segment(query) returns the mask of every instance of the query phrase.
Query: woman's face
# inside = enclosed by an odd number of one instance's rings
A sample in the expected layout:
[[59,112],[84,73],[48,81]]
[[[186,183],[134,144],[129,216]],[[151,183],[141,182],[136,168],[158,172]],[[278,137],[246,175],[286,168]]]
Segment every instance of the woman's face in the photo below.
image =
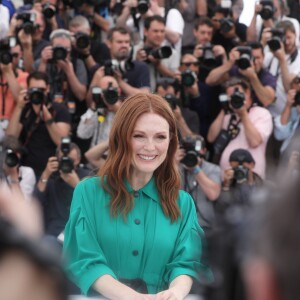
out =
[[140,116],[137,121],[131,138],[132,158],[133,174],[140,174],[152,176],[153,172],[162,164],[166,157],[169,145],[170,139],[169,126],[168,122],[164,118],[157,114],[153,113],[145,113]]

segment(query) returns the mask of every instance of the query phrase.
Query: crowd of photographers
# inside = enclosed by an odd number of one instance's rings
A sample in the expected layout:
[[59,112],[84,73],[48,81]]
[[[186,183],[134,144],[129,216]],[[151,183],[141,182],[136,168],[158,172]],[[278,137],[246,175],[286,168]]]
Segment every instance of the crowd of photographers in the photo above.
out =
[[[31,196],[39,201],[43,212],[44,236],[52,238],[59,246],[63,241],[64,227],[68,219],[73,190],[78,182],[86,176],[96,174],[107,158],[108,138],[114,115],[127,97],[139,93],[157,93],[168,101],[176,117],[180,134],[180,147],[177,153],[177,161],[182,177],[182,188],[190,193],[194,199],[200,224],[206,232],[210,248],[215,243],[220,250],[211,258],[213,266],[220,252],[230,252],[218,229],[232,229],[232,217],[238,224],[245,207],[251,207],[253,195],[265,186],[275,188],[277,178],[285,174],[285,183],[291,182],[298,178],[300,170],[300,151],[298,142],[300,114],[300,12],[300,4],[283,0],[261,0],[253,6],[253,16],[249,27],[239,21],[242,1],[170,0],[54,0],[20,1],[0,0],[0,105],[1,177],[4,185],[16,196],[30,202]],[[244,299],[244,289],[238,270],[238,263],[232,258],[231,265],[217,264],[217,271],[230,272],[236,283],[224,280],[215,287],[209,287],[201,293],[209,299]],[[240,208],[238,219],[234,208]]]

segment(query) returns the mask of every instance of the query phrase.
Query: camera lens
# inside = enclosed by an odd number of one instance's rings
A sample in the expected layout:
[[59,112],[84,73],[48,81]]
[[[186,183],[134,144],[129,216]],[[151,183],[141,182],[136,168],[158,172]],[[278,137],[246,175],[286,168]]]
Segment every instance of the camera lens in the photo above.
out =
[[191,168],[196,166],[198,162],[198,155],[196,151],[192,150],[191,150],[187,152],[185,156],[181,161],[181,163],[182,163],[186,166]]
[[74,168],[73,160],[70,157],[64,156],[60,159],[59,168],[63,173],[71,173]]
[[43,11],[42,11],[45,18],[50,19],[55,15],[55,9],[54,9],[50,6],[51,5],[47,3],[47,5],[46,3],[43,7]]
[[4,52],[0,53],[0,62],[3,64],[7,65],[12,62],[12,55],[8,52]]
[[56,60],[62,60],[66,59],[68,53],[67,49],[66,49],[63,47],[57,46],[59,47],[54,47],[53,50],[53,59]]
[[137,7],[137,11],[141,14],[145,14],[148,11],[149,5],[148,1],[144,0],[140,0]]
[[281,48],[281,41],[279,37],[275,37],[271,39],[267,42],[267,43],[270,49],[270,50],[275,51],[276,51]]
[[190,70],[188,70],[184,71],[181,75],[182,79],[181,78],[182,85],[187,86],[185,87],[189,87],[192,86],[195,82],[195,77],[194,73]]
[[76,35],[76,47],[80,49],[84,49],[88,47],[90,44],[90,39],[88,35],[83,33],[80,33]]
[[11,149],[7,149],[6,151],[5,164],[9,167],[14,167],[18,165],[19,163],[19,159],[16,153]]

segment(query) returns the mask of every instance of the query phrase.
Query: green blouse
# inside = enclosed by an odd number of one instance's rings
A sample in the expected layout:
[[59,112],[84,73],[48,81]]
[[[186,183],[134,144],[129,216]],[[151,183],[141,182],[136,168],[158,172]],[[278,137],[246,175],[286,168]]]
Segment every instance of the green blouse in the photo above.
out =
[[170,282],[176,277],[183,274],[198,278],[199,272],[205,268],[200,261],[201,256],[203,231],[198,224],[194,203],[190,195],[184,191],[180,191],[178,202],[182,217],[173,223],[164,215],[155,182],[153,177],[140,191],[135,191],[126,183],[127,190],[134,195],[134,206],[128,215],[126,222],[120,214],[117,218],[111,217],[109,205],[110,195],[102,188],[99,177],[92,177],[79,183],[74,192],[69,220],[65,228],[64,251],[67,258],[67,271],[70,277],[81,289],[84,294],[91,294],[93,284],[101,275],[108,274],[115,278],[134,279],[139,278],[145,281],[150,294],[154,294],[167,288]]

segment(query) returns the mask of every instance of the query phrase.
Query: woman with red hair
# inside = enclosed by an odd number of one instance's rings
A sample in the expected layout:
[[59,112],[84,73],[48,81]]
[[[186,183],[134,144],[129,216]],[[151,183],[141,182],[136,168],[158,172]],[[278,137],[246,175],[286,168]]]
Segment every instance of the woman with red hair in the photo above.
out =
[[136,94],[125,101],[117,113],[110,133],[108,158],[98,177],[89,178],[83,181],[75,188],[69,220],[65,230],[64,250],[68,258],[67,269],[71,278],[81,289],[84,294],[98,293],[109,299],[153,299],[152,294],[156,294],[155,299],[183,299],[189,293],[194,278],[198,278],[200,271],[204,268],[200,261],[202,249],[201,239],[203,232],[198,224],[196,212],[193,201],[189,194],[179,190],[180,179],[175,158],[178,142],[176,123],[173,113],[167,102],[159,96],[151,94]]

